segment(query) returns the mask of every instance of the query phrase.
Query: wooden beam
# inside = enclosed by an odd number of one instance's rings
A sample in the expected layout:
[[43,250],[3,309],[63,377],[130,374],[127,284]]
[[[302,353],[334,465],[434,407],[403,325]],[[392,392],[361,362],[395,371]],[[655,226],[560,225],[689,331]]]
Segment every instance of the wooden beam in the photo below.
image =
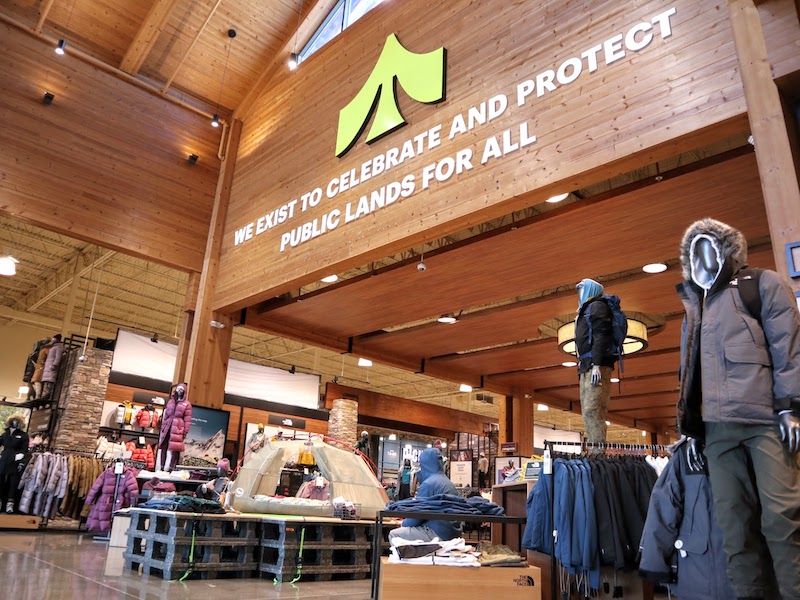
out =
[[120,64],[121,70],[134,75],[139,71],[145,59],[152,49],[158,37],[162,33],[169,17],[180,0],[154,0],[150,10],[133,39]]
[[183,55],[173,73],[167,80],[162,88],[162,93],[166,93],[194,47],[221,3],[223,0],[216,0],[216,1],[203,24],[196,33],[189,47]]
[[187,284],[186,297],[183,313],[181,319],[178,349],[173,377],[173,384],[177,384],[186,380],[186,373],[189,355],[189,349],[194,321],[194,312],[199,292],[200,276],[197,272],[190,273],[189,280]]
[[41,10],[40,16],[38,21],[35,27],[35,32],[40,33],[49,13],[50,10],[54,4],[55,0],[47,0],[43,6]]
[[[789,271],[785,248],[787,243],[800,241],[800,187],[780,95],[772,76],[765,38],[757,8],[753,0],[728,0],[730,19],[756,152],[756,156],[767,215],[770,228],[777,271],[787,279]],[[800,281],[793,280],[793,289],[800,289]]]
[[513,416],[512,429],[512,441],[517,443],[517,454],[524,456],[529,456],[533,454],[534,399],[532,395],[528,395],[516,390],[511,399]]
[[290,53],[297,51],[301,48],[322,23],[339,0],[311,0],[301,15],[299,25],[296,29],[293,21],[289,34],[284,38],[284,42],[281,48],[268,64],[255,83],[246,94],[234,112],[232,118],[243,120],[247,117],[255,101],[264,90],[270,81],[281,68],[286,68]]
[[[194,405],[221,408],[224,398],[224,388],[231,345],[233,320],[229,316],[212,311],[212,302],[218,273],[220,252],[242,126],[241,121],[234,121],[230,128],[230,135],[227,142],[226,158],[222,163],[208,235],[202,272],[200,278],[187,361],[186,378],[189,384],[189,397]],[[212,321],[223,327],[211,326]]]

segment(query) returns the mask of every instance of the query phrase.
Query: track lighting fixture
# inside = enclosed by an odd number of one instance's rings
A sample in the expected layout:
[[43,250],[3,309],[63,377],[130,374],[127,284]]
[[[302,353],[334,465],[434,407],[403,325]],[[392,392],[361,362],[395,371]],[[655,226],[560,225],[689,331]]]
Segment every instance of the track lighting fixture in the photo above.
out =
[[211,327],[219,329],[223,329],[225,326],[225,324],[221,322],[214,320],[213,319],[210,323]]
[[196,154],[190,154],[187,160],[187,162],[191,165],[195,165],[200,157]]
[[42,103],[46,105],[51,105],[55,97],[54,94],[53,94],[49,92],[45,92],[42,99]]
[[299,58],[297,54],[293,52],[291,54],[290,52],[290,57],[287,65],[290,71],[291,70],[292,71],[296,69],[299,63]]
[[66,42],[64,39],[60,39],[55,49],[55,53],[59,55],[64,55],[65,53]]
[[220,124],[219,115],[215,113],[213,116],[211,123],[212,127],[218,128]]
[[158,333],[154,333],[150,339],[150,341],[154,343],[158,343],[159,339]]
[[458,320],[453,313],[445,313],[436,320],[440,323],[449,324],[456,323]]
[[290,375],[291,374],[295,374],[296,372],[296,366],[294,365],[293,364],[289,370]]
[[334,384],[338,384],[338,376],[335,375],[333,378],[333,382]]

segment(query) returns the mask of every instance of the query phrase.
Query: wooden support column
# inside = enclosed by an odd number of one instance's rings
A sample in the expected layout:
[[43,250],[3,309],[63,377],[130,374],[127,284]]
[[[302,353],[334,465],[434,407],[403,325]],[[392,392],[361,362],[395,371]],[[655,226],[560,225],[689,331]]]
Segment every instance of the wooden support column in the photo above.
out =
[[[761,183],[770,230],[777,271],[788,279],[788,272],[785,244],[800,241],[800,189],[785,116],[779,91],[773,79],[761,22],[754,0],[728,0],[729,13],[754,142]],[[800,289],[800,280],[793,280],[793,289]]]
[[513,435],[513,441],[517,443],[517,454],[524,456],[531,456],[533,452],[534,401],[532,396],[515,391],[512,399],[513,421],[512,427]]
[[[218,274],[220,253],[242,125],[238,120],[231,124],[224,162],[221,167],[206,247],[203,270],[200,276],[186,368],[186,376],[189,386],[188,398],[192,404],[214,408],[221,408],[224,400],[224,389],[232,337],[232,320],[229,316],[212,311],[213,296]],[[212,326],[212,321],[223,327]]]
[[173,379],[173,385],[185,381],[189,354],[189,349],[194,319],[194,314],[199,291],[200,277],[199,273],[194,272],[190,274],[187,286],[186,298],[184,304],[180,322],[179,342]]
[[498,408],[499,410],[498,416],[499,428],[497,455],[501,456],[500,447],[502,444],[513,440],[513,430],[512,396],[506,396],[500,399]]

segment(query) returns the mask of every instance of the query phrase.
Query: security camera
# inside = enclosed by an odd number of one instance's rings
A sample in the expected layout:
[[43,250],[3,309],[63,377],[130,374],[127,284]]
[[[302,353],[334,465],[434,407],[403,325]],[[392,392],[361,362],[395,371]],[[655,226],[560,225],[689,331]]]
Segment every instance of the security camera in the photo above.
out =
[[427,267],[423,261],[420,261],[417,265],[417,270],[421,272],[425,271]]

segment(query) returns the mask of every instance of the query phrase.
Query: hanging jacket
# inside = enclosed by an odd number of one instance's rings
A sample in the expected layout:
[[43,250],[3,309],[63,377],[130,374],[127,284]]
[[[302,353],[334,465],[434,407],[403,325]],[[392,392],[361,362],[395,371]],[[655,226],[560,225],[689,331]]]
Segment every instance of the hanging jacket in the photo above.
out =
[[552,554],[552,535],[553,527],[551,503],[552,475],[542,473],[527,498],[526,509],[527,520],[522,541],[522,547],[543,552],[547,554]]
[[87,530],[94,531],[107,532],[111,530],[112,512],[131,505],[138,494],[138,487],[135,476],[131,469],[126,468],[121,475],[116,497],[114,498],[116,477],[113,466],[106,469],[96,480],[86,498],[86,504],[93,505],[87,521]]
[[[700,439],[704,437],[703,421],[769,425],[776,423],[776,412],[788,409],[800,410],[800,317],[794,296],[775,271],[763,270],[758,288],[762,303],[760,324],[744,306],[739,292],[737,275],[747,262],[746,240],[740,232],[718,221],[704,219],[693,224],[685,233],[681,246],[681,259],[685,281],[676,287],[686,310],[682,328],[678,422],[681,432]],[[698,234],[705,234],[716,240],[715,247],[724,264],[707,294],[691,278],[691,244]]]
[[161,429],[159,439],[159,448],[168,440],[168,450],[174,452],[182,452],[185,447],[184,440],[191,426],[191,419],[192,409],[191,405],[185,397],[179,401],[170,396],[165,407],[161,423]]
[[685,443],[681,442],[675,447],[674,454],[659,478],[651,496],[648,514],[640,545],[641,558],[639,568],[641,576],[656,583],[677,583],[669,586],[681,600],[727,600],[736,597],[726,574],[726,556],[722,547],[722,533],[716,522],[711,487],[707,473],[693,473],[688,468]]
[[143,447],[138,447],[135,442],[129,442],[126,446],[126,450],[131,451],[131,460],[145,463],[148,470],[152,470],[155,466],[155,459],[153,449],[150,445],[146,445]]
[[35,342],[33,351],[29,355],[26,362],[24,373],[22,380],[27,383],[31,382],[35,370],[39,352],[45,341],[43,340]]
[[614,367],[616,359],[614,348],[612,316],[611,310],[603,298],[599,297],[589,300],[581,306],[575,322],[575,340],[577,352],[579,357],[591,352],[591,357],[579,358],[579,373],[590,371],[593,365],[610,367]]
[[51,345],[46,345],[41,348],[38,353],[33,374],[31,378],[31,382],[41,382],[45,366]]
[[154,409],[151,407],[144,407],[137,412],[135,419],[137,425],[142,428],[156,428],[157,416]]
[[64,344],[60,340],[51,345],[45,361],[41,378],[41,381],[46,382],[55,382],[57,377],[60,364],[64,349]]

